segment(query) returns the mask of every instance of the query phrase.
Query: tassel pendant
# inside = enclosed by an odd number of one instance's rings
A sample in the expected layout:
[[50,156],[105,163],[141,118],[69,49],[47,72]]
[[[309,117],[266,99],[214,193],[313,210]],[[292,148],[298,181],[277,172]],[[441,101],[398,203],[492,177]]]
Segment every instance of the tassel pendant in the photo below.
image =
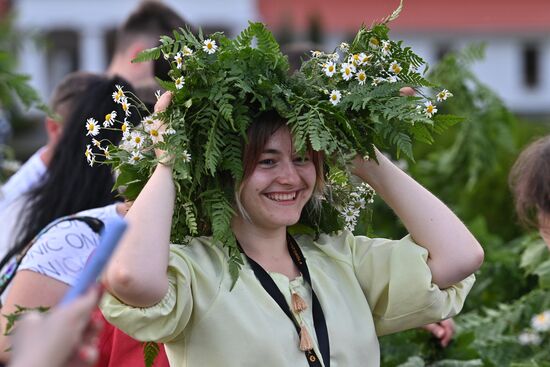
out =
[[293,311],[299,313],[307,309],[307,304],[299,294],[295,292],[293,292],[291,296],[292,308],[293,306]]
[[299,346],[300,350],[304,352],[313,349],[313,343],[309,334],[305,326],[302,323],[300,333],[300,344]]

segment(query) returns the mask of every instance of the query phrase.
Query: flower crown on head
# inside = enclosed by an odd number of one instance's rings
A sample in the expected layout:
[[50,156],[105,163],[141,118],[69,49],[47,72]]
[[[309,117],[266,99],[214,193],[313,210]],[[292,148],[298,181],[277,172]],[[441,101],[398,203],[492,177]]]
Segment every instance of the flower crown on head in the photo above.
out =
[[[399,14],[401,5],[392,15],[370,28],[362,27],[351,44],[343,43],[331,54],[313,50],[298,72],[290,76],[288,62],[275,39],[262,23],[252,23],[233,40],[220,33],[215,33],[206,38],[199,32],[198,37],[183,28],[173,32],[173,37],[162,36],[160,46],[145,51],[134,61],[144,61],[163,57],[171,62],[170,81],[158,80],[162,87],[173,92],[172,105],[157,116],[145,116],[140,127],[133,127],[124,121],[119,122],[124,133],[123,144],[119,147],[111,147],[105,161],[120,171],[116,185],[126,187],[125,196],[129,199],[135,198],[158,163],[153,148],[159,148],[176,157],[173,166],[173,175],[177,190],[176,207],[173,219],[172,238],[173,243],[184,243],[189,236],[210,233],[228,249],[231,273],[236,277],[242,260],[230,227],[231,218],[235,214],[234,203],[235,188],[241,181],[243,173],[242,152],[247,130],[256,115],[264,111],[275,110],[287,123],[293,136],[295,149],[302,154],[308,148],[325,152],[329,194],[325,196],[318,220],[305,220],[313,233],[344,228],[353,230],[360,213],[372,199],[374,192],[365,184],[356,184],[346,166],[357,153],[365,157],[374,156],[374,146],[394,149],[412,159],[412,141],[417,140],[432,143],[434,134],[457,122],[458,117],[438,115],[436,104],[453,95],[444,89],[433,98],[425,96],[400,96],[400,89],[406,86],[414,88],[435,88],[420,72],[426,63],[408,47],[389,39],[387,23]],[[119,89],[112,95],[116,102],[130,104],[128,97]],[[154,118],[162,118],[168,129],[162,134],[154,126]],[[95,157],[90,147],[87,157]]]

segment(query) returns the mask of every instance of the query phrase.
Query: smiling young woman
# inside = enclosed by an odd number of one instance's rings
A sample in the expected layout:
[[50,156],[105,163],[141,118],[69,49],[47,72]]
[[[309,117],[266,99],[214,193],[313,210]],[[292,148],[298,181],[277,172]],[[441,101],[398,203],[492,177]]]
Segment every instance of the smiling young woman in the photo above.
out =
[[[353,173],[374,187],[400,218],[411,234],[400,240],[374,239],[354,235],[347,231],[322,235],[316,239],[306,235],[293,237],[287,234],[287,227],[298,222],[305,204],[323,191],[322,154],[314,151],[301,156],[293,150],[292,136],[283,119],[272,112],[259,116],[251,125],[243,151],[243,182],[235,184],[235,213],[230,225],[242,251],[243,266],[234,288],[228,265],[228,250],[208,236],[194,238],[189,246],[169,245],[171,218],[174,210],[175,190],[171,165],[159,164],[127,215],[130,227],[107,270],[104,281],[110,293],[102,301],[102,309],[107,319],[135,338],[164,342],[171,366],[242,366],[246,365],[285,366],[379,366],[378,336],[422,325],[449,317],[459,312],[474,281],[473,273],[483,262],[483,250],[459,219],[439,200],[377,152],[378,163],[355,158]],[[169,92],[158,101],[157,110],[163,110],[171,101]]]

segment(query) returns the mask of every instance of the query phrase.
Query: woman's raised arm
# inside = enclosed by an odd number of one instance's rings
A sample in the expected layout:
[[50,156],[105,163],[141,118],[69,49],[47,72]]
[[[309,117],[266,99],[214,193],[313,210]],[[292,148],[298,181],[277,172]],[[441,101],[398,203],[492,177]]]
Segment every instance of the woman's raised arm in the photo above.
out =
[[433,282],[443,289],[462,280],[477,270],[483,262],[484,254],[482,247],[466,227],[447,206],[413,179],[397,167],[387,158],[376,150],[378,162],[364,160],[359,157],[355,159],[353,173],[371,185],[382,198],[394,211],[403,223],[416,243],[426,248],[429,253],[428,265],[432,273]]
[[[169,245],[172,215],[174,210],[175,194],[175,189],[172,177],[172,167],[160,163],[126,215],[129,226],[105,272],[103,281],[108,291],[123,302],[136,307],[146,307],[158,303],[165,295],[168,289],[167,269],[169,253]],[[159,100],[155,106],[155,113],[164,110],[169,104],[172,96],[168,91]]]

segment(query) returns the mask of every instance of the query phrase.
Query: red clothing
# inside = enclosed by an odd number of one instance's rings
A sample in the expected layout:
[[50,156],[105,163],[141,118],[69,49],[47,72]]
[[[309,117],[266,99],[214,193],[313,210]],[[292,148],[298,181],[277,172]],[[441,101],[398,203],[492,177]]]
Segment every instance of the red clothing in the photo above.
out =
[[[99,309],[96,309],[93,316],[104,321],[104,328],[100,335],[99,348],[100,355],[99,360],[95,367],[145,367],[145,363],[143,349],[143,342],[137,341],[126,334],[106,321]],[[159,343],[159,352],[153,363],[153,367],[169,367],[169,365],[163,345]]]

